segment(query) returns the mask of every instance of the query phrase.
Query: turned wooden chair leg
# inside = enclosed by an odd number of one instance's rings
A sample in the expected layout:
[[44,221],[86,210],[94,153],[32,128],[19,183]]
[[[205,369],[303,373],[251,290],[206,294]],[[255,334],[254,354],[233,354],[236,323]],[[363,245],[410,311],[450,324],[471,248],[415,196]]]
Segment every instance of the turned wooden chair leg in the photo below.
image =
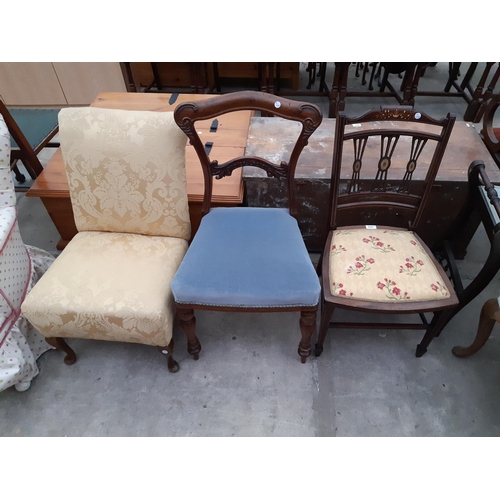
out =
[[326,337],[331,319],[335,308],[332,304],[327,302],[323,300],[322,307],[320,326],[318,334],[318,338],[315,345],[315,349],[314,353],[316,357],[320,356],[323,351],[323,347],[324,341]]
[[174,339],[172,338],[168,346],[164,347],[158,346],[158,350],[163,354],[167,356],[167,364],[169,372],[175,373],[179,371],[180,367],[177,361],[173,358],[174,346]]
[[180,325],[187,337],[188,341],[188,350],[189,354],[193,355],[194,360],[199,360],[199,353],[201,350],[201,345],[196,335],[196,320],[193,309],[188,309],[178,308],[177,311],[180,321]]
[[47,343],[57,349],[61,350],[66,353],[64,360],[64,364],[71,365],[75,363],[77,358],[75,353],[65,341],[62,337],[54,337],[52,338],[46,338]]
[[311,353],[311,339],[316,329],[316,324],[317,308],[313,311],[301,311],[300,324],[300,328],[302,336],[301,340],[298,347],[298,353],[301,358],[301,363],[305,363],[307,358]]
[[484,304],[481,311],[479,321],[478,328],[475,339],[471,345],[467,347],[455,346],[452,350],[453,354],[458,357],[465,357],[476,353],[483,347],[490,336],[494,326],[497,321],[500,320],[500,308],[497,299],[489,299]]

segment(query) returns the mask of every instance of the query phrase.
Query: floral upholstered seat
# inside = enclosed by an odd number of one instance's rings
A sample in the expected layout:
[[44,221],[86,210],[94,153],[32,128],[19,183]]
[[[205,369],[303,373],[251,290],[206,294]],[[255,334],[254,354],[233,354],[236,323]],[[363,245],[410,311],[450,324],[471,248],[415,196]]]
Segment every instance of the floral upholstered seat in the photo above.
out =
[[420,302],[450,297],[450,292],[444,284],[435,264],[413,231],[380,229],[355,228],[346,230],[337,230],[333,232],[332,243],[330,250],[330,291],[333,296],[358,299],[373,302]]

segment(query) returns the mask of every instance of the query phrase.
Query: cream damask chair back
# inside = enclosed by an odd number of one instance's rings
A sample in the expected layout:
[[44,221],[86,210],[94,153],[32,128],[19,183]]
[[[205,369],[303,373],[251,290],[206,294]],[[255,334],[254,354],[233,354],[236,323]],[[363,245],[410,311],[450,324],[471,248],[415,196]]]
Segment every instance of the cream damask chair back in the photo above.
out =
[[179,367],[172,357],[173,347],[172,333],[174,310],[170,283],[187,249],[191,231],[186,187],[185,158],[186,137],[175,124],[172,113],[99,109],[95,108],[70,108],[60,111],[59,118],[61,148],[69,185],[71,200],[78,232],[24,302],[23,311],[29,320],[57,347],[66,352],[65,362],[70,365],[77,357],[63,339],[69,337],[132,342],[156,346],[168,357],[168,369],[174,373]]
[[38,248],[24,245],[18,226],[17,215],[16,198],[10,166],[10,133],[2,116],[0,113],[0,391],[13,386],[20,392],[29,388],[32,380],[39,372],[36,361],[39,356],[51,348],[42,335],[33,328],[21,314],[21,304],[28,292],[54,260],[52,255]]

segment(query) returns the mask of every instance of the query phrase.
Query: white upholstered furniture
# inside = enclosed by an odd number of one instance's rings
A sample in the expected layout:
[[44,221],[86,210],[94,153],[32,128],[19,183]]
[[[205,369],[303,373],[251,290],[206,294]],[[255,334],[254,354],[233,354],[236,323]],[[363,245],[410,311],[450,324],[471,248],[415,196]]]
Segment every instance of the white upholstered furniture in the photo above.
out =
[[79,232],[62,252],[50,270],[30,293],[23,306],[23,311],[32,323],[52,342],[67,353],[65,362],[71,364],[77,358],[62,338],[85,338],[140,343],[159,347],[164,354],[168,354],[168,369],[174,373],[179,367],[172,357],[173,347],[172,336],[174,309],[170,283],[187,249],[191,231],[186,187],[185,160],[186,137],[174,122],[171,112],[132,111],[91,108],[70,108],[60,111],[59,118],[61,147],[70,189],[71,202]]
[[44,338],[21,314],[21,304],[26,295],[54,260],[52,255],[40,249],[24,245],[18,228],[16,198],[10,166],[10,134],[2,115],[0,115],[0,391],[12,386],[21,391],[28,389],[32,380],[39,372],[36,361],[39,356],[51,348]]

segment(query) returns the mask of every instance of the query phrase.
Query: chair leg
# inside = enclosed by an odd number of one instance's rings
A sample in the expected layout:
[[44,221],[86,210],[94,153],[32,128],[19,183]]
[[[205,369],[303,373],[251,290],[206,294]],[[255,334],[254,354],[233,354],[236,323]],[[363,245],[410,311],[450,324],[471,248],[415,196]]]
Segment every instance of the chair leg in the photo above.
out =
[[490,336],[496,322],[495,315],[498,315],[500,310],[497,299],[490,299],[485,302],[482,308],[479,320],[478,328],[475,339],[470,346],[466,347],[455,346],[452,350],[453,354],[458,357],[465,357],[476,353],[483,347]]
[[322,307],[320,327],[318,335],[318,339],[316,344],[314,353],[316,357],[320,356],[323,350],[323,346],[327,333],[329,326],[329,324],[335,308],[332,304],[323,300]]
[[66,353],[64,360],[64,364],[71,365],[75,363],[77,358],[75,353],[65,341],[62,337],[53,337],[51,338],[46,338],[47,343],[52,346]]
[[180,368],[178,362],[173,358],[174,346],[174,340],[173,337],[167,347],[158,346],[158,350],[163,354],[167,356],[167,363],[169,372],[174,373],[178,372]]
[[201,345],[196,335],[196,320],[193,309],[184,309],[178,307],[178,315],[180,320],[180,324],[188,339],[188,350],[189,354],[193,355],[194,360],[199,360],[199,353],[201,350]]
[[13,171],[14,171],[15,177],[17,182],[21,184],[25,182],[26,182],[26,178],[20,171],[17,165],[18,164],[16,164],[11,167],[12,172]]
[[436,312],[420,344],[417,345],[416,353],[416,357],[421,357],[427,352],[427,348],[433,339],[440,334],[449,321],[453,315],[453,309],[448,310]]
[[302,336],[298,348],[298,353],[301,358],[301,363],[305,363],[307,358],[311,353],[311,340],[312,336],[316,329],[316,324],[317,308],[313,311],[301,311],[300,324],[300,328]]

